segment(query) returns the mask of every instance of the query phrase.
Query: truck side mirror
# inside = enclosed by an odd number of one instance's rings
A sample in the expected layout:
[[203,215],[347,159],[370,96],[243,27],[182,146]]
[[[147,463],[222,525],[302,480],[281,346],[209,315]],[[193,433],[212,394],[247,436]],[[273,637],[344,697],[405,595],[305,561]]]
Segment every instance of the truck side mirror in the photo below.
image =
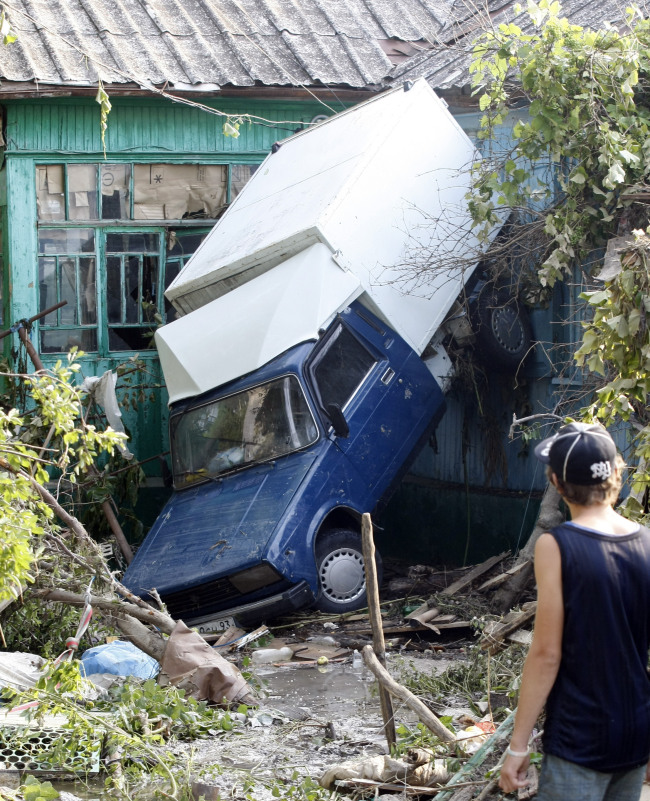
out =
[[329,403],[326,409],[327,414],[333,427],[334,432],[337,437],[348,438],[349,434],[349,427],[339,404]]

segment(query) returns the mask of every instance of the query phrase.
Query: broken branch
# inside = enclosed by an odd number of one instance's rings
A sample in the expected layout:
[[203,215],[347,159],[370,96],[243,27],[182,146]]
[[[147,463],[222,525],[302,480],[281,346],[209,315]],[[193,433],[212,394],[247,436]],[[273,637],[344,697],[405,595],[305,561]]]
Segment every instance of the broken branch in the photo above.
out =
[[392,695],[396,697],[417,714],[420,720],[438,737],[445,742],[452,742],[456,741],[456,735],[445,726],[425,704],[406,688],[396,682],[379,662],[370,645],[366,645],[362,650],[362,655],[365,663],[383,687]]

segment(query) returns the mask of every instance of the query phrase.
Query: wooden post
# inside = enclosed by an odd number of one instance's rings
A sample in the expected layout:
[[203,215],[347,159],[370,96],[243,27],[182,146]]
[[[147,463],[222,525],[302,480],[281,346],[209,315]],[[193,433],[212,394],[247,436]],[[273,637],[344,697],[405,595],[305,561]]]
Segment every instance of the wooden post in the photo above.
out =
[[[385,644],[380,609],[378,583],[371,517],[369,513],[363,513],[362,518],[362,546],[364,561],[369,615],[372,632],[374,653],[382,667],[386,666]],[[396,743],[396,735],[392,703],[391,698],[386,688],[380,682],[379,687],[379,694],[384,730],[388,746],[391,751]]]

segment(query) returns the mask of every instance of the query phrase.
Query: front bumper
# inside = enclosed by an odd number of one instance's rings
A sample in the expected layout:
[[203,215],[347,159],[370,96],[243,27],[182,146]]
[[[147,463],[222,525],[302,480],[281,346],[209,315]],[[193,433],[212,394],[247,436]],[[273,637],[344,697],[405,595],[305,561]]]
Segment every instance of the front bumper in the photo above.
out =
[[314,595],[306,581],[302,581],[283,592],[251,603],[224,610],[202,617],[184,621],[189,626],[196,629],[202,634],[220,633],[224,630],[220,622],[227,618],[234,619],[235,624],[243,628],[247,628],[258,625],[266,621],[311,605],[315,600]]

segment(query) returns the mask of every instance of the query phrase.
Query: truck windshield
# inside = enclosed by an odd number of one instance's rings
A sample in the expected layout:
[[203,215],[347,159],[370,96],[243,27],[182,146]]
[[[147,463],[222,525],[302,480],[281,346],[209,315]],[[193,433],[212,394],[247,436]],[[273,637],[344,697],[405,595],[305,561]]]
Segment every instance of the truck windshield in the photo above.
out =
[[252,463],[270,460],[307,446],[317,439],[318,431],[300,383],[295,376],[289,375],[223,398],[177,415],[171,419],[171,442],[174,484],[178,489]]

